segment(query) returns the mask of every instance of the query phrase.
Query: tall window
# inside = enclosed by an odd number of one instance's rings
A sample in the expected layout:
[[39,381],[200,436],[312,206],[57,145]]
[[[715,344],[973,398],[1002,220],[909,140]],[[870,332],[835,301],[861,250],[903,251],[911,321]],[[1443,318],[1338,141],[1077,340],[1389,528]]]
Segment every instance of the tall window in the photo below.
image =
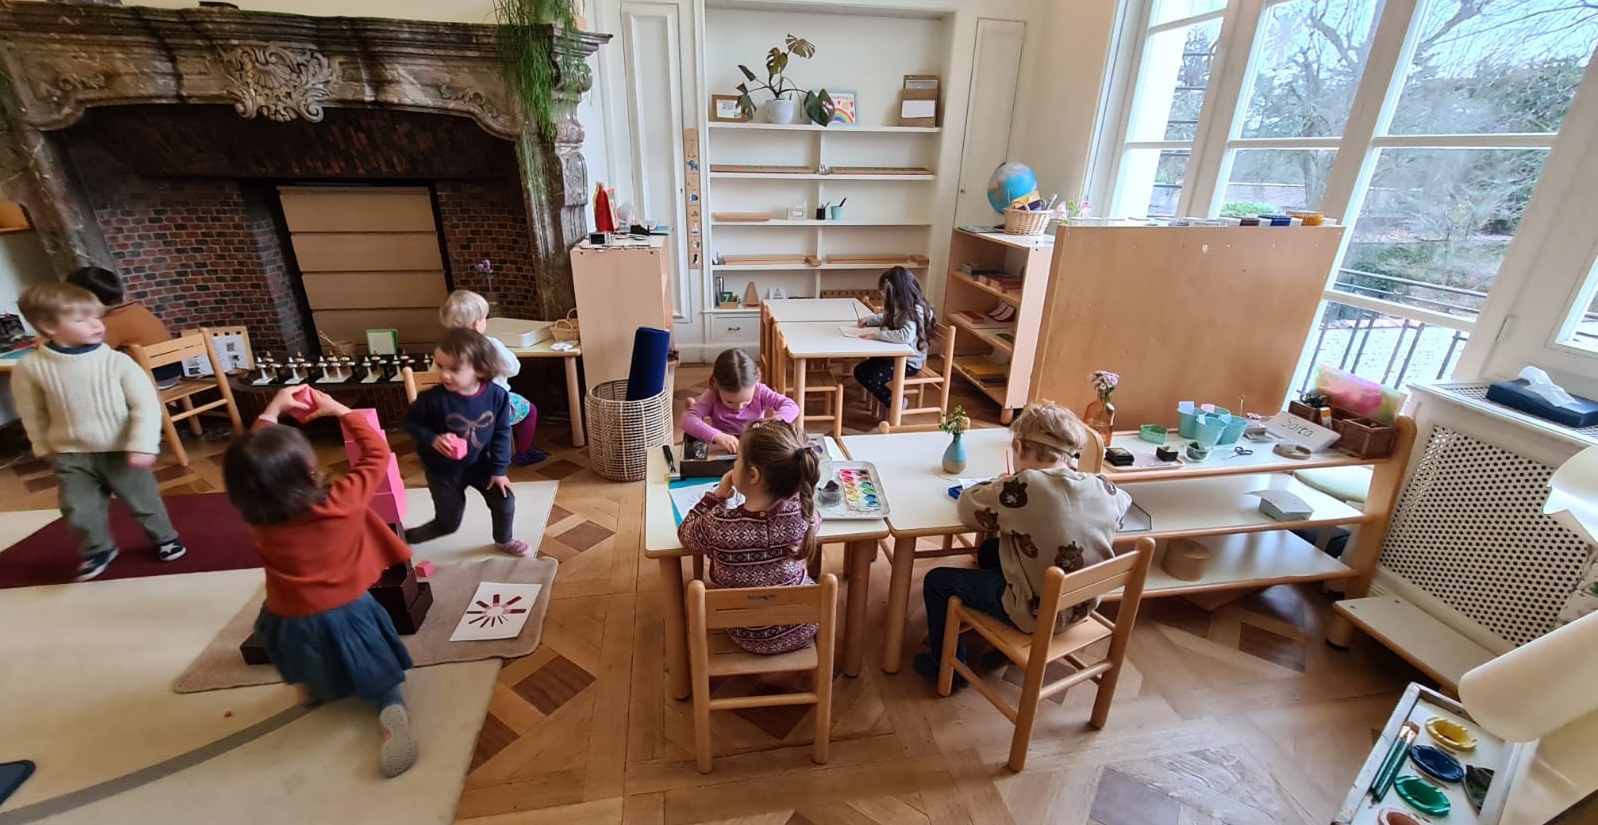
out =
[[[1235,0],[1207,5],[1206,29],[1192,25],[1186,51],[1210,53],[1201,113],[1180,147],[1168,136],[1160,158],[1153,184],[1155,196],[1144,204],[1145,176],[1131,160],[1145,134],[1134,129],[1151,93],[1165,90],[1161,75],[1146,79],[1158,32],[1140,39],[1139,71],[1117,168],[1110,169],[1109,214],[1120,216],[1248,214],[1300,209],[1321,211],[1349,225],[1337,266],[1329,275],[1325,303],[1300,363],[1300,383],[1316,364],[1328,362],[1390,384],[1449,377],[1468,340],[1583,77],[1598,38],[1598,5],[1588,0]],[[1598,351],[1597,285],[1584,296],[1583,323],[1573,323],[1567,335]],[[1162,172],[1179,187],[1173,204],[1159,199]],[[1136,14],[1152,15],[1163,4],[1157,0]]]

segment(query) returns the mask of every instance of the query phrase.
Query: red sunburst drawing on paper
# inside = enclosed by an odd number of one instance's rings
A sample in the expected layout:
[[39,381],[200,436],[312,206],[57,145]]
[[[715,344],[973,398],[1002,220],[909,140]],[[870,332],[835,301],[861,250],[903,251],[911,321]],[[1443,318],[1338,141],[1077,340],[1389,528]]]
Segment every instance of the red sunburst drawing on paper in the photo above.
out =
[[475,606],[467,610],[465,614],[476,617],[471,619],[467,623],[484,628],[496,626],[510,622],[509,616],[513,614],[522,614],[528,612],[528,608],[513,606],[521,601],[521,597],[517,596],[502,604],[500,600],[500,594],[495,593],[490,603],[479,600],[475,602]]

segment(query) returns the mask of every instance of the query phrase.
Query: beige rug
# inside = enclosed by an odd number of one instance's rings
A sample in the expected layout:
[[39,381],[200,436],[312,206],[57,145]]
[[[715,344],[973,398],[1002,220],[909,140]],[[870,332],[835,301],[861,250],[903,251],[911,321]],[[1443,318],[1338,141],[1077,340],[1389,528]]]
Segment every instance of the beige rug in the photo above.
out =
[[[432,586],[434,602],[419,633],[402,638],[416,667],[493,658],[505,659],[526,656],[538,647],[558,564],[553,558],[516,559],[504,557],[485,561],[440,565],[428,581]],[[258,592],[233,618],[198,657],[178,678],[172,688],[179,693],[194,693],[220,689],[270,684],[282,681],[272,665],[247,665],[239,652],[239,644],[250,635],[265,596]],[[480,582],[539,584],[543,586],[520,634],[512,639],[451,643],[450,637]]]

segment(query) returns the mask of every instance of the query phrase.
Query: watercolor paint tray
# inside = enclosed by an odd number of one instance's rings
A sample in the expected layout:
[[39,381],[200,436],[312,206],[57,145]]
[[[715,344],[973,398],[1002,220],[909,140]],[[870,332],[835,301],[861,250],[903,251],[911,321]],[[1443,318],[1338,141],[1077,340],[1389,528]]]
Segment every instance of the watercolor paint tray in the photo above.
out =
[[816,507],[823,519],[842,520],[883,519],[889,515],[890,507],[878,472],[873,463],[865,461],[832,461],[823,464],[821,483],[823,487],[830,481],[836,481],[841,489],[842,501],[831,504],[823,503],[822,489],[817,488]]
[[[1510,779],[1515,776],[1525,753],[1523,744],[1503,741],[1487,732],[1473,720],[1459,703],[1430,689],[1411,683],[1396,705],[1378,741],[1371,751],[1337,814],[1332,821],[1335,825],[1380,825],[1380,811],[1389,808],[1404,812],[1423,822],[1448,822],[1454,825],[1497,825],[1501,820],[1509,794]],[[1406,757],[1399,775],[1420,777],[1441,790],[1449,801],[1450,813],[1444,818],[1429,817],[1407,804],[1396,790],[1389,790],[1380,802],[1373,801],[1367,790],[1404,721],[1411,721],[1421,728],[1413,744],[1436,746],[1444,745],[1425,726],[1432,718],[1441,718],[1465,727],[1477,740],[1470,751],[1449,753],[1462,764],[1488,768],[1495,772],[1479,811],[1470,803],[1463,783],[1437,781],[1419,769],[1411,758]]]

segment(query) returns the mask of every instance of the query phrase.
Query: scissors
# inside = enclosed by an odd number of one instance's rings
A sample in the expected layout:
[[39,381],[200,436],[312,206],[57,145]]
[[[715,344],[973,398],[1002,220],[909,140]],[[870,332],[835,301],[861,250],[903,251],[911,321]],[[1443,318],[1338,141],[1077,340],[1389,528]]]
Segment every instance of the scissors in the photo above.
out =
[[1226,456],[1225,460],[1229,460],[1238,457],[1251,455],[1255,452],[1253,450],[1242,446],[1235,446],[1232,455]]

